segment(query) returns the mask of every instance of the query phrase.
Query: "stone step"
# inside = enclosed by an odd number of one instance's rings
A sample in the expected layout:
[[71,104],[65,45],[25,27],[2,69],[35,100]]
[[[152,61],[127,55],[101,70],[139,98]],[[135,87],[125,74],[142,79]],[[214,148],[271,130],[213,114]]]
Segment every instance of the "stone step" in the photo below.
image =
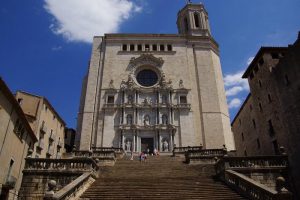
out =
[[213,165],[188,165],[177,159],[169,156],[149,156],[146,162],[140,162],[136,157],[134,161],[126,158],[117,161],[114,167],[102,167],[100,170],[99,177],[85,193],[80,198],[89,200],[96,199],[147,199],[151,200],[160,199],[209,199],[224,200],[245,199],[233,191],[221,182],[214,179],[215,170]]

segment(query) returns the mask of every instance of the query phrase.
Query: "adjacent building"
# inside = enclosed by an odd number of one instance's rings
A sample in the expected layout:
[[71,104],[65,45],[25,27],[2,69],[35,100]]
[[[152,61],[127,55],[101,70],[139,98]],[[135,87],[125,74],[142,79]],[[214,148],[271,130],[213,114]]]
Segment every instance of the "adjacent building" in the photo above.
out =
[[19,190],[21,185],[22,177],[22,171],[24,167],[25,162],[25,158],[32,153],[28,150],[32,149],[37,140],[37,138],[30,126],[27,120],[25,115],[16,99],[2,79],[0,77],[0,199],[6,200],[7,199],[17,199]]
[[83,82],[82,93],[78,118],[78,135],[77,142],[81,150],[88,150],[94,147],[121,147],[128,151],[140,152],[149,148],[151,152],[155,148],[162,152],[171,152],[173,147],[192,146],[198,146],[202,144],[205,148],[221,148],[225,143],[229,150],[234,149],[234,141],[230,126],[230,122],[223,83],[218,44],[212,37],[207,12],[202,4],[194,4],[190,3],[178,12],[177,23],[179,34],[109,34],[94,37],[92,53],[88,72]]
[[38,140],[34,147],[33,157],[38,158],[60,158],[64,152],[64,137],[65,123],[50,103],[46,98],[21,91],[16,92],[16,98],[24,112],[28,121]]
[[251,92],[237,114],[232,123],[232,130],[234,134],[237,155],[273,155],[280,154],[280,146],[285,147],[286,151],[289,156],[290,166],[294,187],[300,192],[300,145],[300,76],[300,32],[298,38],[294,44],[287,47],[261,47],[254,59],[245,72],[242,78],[247,78],[249,83]]

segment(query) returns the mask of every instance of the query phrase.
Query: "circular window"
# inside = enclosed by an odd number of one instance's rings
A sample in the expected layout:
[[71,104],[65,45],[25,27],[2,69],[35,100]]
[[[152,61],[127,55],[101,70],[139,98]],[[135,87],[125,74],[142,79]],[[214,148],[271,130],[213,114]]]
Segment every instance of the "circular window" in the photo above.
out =
[[148,69],[144,69],[146,70],[143,70],[139,72],[138,73],[136,78],[138,83],[143,86],[150,87],[148,86],[152,86],[156,84],[158,80],[158,76],[157,75],[154,71]]

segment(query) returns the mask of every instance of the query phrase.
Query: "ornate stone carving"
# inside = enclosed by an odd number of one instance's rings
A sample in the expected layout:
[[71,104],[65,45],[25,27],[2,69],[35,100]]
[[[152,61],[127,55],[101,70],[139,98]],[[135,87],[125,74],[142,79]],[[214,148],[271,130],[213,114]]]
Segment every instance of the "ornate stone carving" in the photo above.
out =
[[112,79],[109,84],[109,88],[111,89],[115,89],[114,84],[112,83],[114,83]]
[[179,84],[179,88],[182,89],[184,88],[183,80],[181,79],[180,78]]
[[154,56],[152,55],[154,54],[142,54],[139,58],[132,57],[129,64],[131,68],[135,68],[139,66],[145,65],[149,65],[154,66],[159,68],[162,67],[162,66],[164,62],[162,58],[158,58]]

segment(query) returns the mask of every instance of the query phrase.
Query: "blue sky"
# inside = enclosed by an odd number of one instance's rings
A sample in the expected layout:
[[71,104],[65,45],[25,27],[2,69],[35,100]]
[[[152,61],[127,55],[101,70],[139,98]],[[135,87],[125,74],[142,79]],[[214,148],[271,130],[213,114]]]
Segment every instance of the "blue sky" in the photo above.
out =
[[[121,0],[1,0],[0,5],[0,75],[6,82],[13,92],[17,90],[22,90],[47,97],[70,128],[76,128],[76,118],[78,110],[82,79],[86,72],[91,51],[91,41],[93,35],[102,35],[106,32],[135,33],[177,33],[176,18],[178,10],[184,6],[186,0],[137,0],[133,1]],[[208,12],[213,36],[220,45],[222,67],[230,108],[231,119],[233,118],[243,100],[248,93],[248,88],[245,80],[241,80],[240,76],[247,66],[247,62],[252,58],[261,46],[285,46],[294,42],[300,29],[300,0],[202,0]]]

